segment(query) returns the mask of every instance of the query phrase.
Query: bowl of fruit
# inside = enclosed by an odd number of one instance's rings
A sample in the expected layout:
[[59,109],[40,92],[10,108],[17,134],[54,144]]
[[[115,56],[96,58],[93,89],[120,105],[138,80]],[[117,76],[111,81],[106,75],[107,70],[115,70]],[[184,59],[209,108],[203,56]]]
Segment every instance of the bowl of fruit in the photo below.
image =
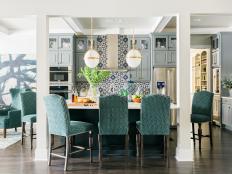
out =
[[132,95],[132,101],[137,103],[141,103],[142,96],[140,95]]

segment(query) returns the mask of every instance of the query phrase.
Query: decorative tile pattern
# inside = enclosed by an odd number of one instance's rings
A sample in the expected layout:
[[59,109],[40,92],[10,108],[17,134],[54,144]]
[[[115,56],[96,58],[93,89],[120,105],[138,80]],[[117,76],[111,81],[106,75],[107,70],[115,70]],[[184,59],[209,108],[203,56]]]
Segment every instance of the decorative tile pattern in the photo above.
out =
[[128,64],[126,62],[126,55],[128,51],[128,37],[125,35],[119,35],[118,38],[118,67],[121,68],[127,68],[128,66]]
[[[99,90],[101,95],[108,95],[116,93],[119,93],[120,90],[124,88],[128,89],[131,94],[134,94],[139,89],[141,93],[148,94],[150,93],[150,83],[148,82],[137,82],[129,83],[129,73],[127,72],[113,72],[110,77],[103,82],[99,85]],[[128,51],[128,39],[126,35],[119,35],[118,38],[118,67],[121,68],[127,68],[128,66],[126,62],[126,55]],[[99,68],[106,68],[107,60],[107,55],[106,51],[107,47],[107,36],[105,35],[100,35],[98,36],[97,37],[97,49],[100,55],[100,59]],[[76,86],[78,93],[83,88],[88,89],[90,85],[86,82],[78,82],[77,86]]]
[[100,68],[106,68],[107,60],[107,36],[105,35],[100,35],[98,36],[97,37],[97,50],[100,55],[100,62],[98,66]]

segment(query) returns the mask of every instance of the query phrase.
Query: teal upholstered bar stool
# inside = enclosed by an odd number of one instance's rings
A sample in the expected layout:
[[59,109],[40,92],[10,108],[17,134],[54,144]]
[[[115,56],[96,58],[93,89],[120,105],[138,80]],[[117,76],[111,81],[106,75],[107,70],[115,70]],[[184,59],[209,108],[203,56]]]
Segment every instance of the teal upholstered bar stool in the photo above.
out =
[[33,124],[36,123],[36,93],[32,91],[28,91],[20,93],[21,98],[22,112],[22,118],[21,116],[22,122],[22,146],[24,142],[25,132],[25,124],[28,123],[30,124],[30,133],[31,149],[33,148],[33,139],[35,139],[34,136]]
[[[212,106],[213,98],[214,94],[212,92],[204,91],[199,91],[201,92],[196,92],[193,97],[192,106],[191,120],[192,124],[192,133],[193,137],[192,138],[194,142],[194,146],[195,144],[195,139],[196,141],[195,135],[198,135],[199,145],[199,149],[201,149],[201,138],[204,137],[209,137],[210,139],[210,143],[211,147],[213,145],[212,134]],[[203,123],[207,123],[208,121],[209,127],[209,135],[202,135],[202,131],[201,124]],[[198,134],[195,134],[194,122],[198,124]]]
[[112,96],[106,96],[100,97],[99,104],[100,107],[99,112],[99,125],[98,123],[99,131],[98,137],[99,147],[99,161],[102,161],[102,137],[105,135],[124,135],[125,137],[125,145],[127,156],[128,154],[129,137],[128,134],[128,104],[127,97],[125,97],[114,95],[110,95]]
[[3,128],[4,130],[4,138],[6,138],[6,130],[8,129],[15,128],[16,132],[17,131],[17,127],[20,127],[21,125],[21,108],[20,93],[25,91],[28,89],[21,88],[23,89],[17,88],[11,88],[10,91],[11,96],[12,100],[11,106],[6,108],[5,109],[0,111],[0,128]]
[[[51,157],[54,156],[60,157],[65,159],[65,163],[64,168],[65,172],[67,170],[68,160],[69,155],[79,152],[82,150],[89,150],[90,152],[90,162],[92,162],[92,145],[93,141],[92,134],[93,124],[85,122],[79,121],[70,121],[70,117],[68,108],[65,99],[58,95],[52,94],[48,96],[47,95],[44,99],[47,113],[48,122],[49,136],[49,164],[48,162],[49,167],[51,164]],[[79,150],[72,152],[71,151],[71,138],[79,134],[83,134],[85,133],[89,133],[89,148],[81,148],[81,150]],[[52,152],[54,150],[64,146],[52,147],[52,143],[51,140],[53,135],[55,135],[65,137],[65,156],[60,155]],[[80,149],[80,146],[72,146],[77,148]]]
[[143,136],[146,135],[163,135],[165,140],[164,147],[164,156],[167,157],[167,164],[169,164],[169,144],[170,122],[170,98],[166,96],[162,95],[147,95],[142,98],[141,109],[140,117],[140,121],[137,121],[136,124],[138,132],[137,131],[136,138],[137,156],[140,156],[141,162],[141,166],[143,163],[143,155],[144,150],[143,143]]

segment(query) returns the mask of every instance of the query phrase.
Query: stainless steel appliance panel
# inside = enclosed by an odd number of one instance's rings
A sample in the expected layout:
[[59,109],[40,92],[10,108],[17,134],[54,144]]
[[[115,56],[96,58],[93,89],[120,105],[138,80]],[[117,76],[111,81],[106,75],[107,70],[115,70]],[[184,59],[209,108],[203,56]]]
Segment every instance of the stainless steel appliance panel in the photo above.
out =
[[[161,81],[165,82],[165,95],[166,95],[170,97],[172,102],[175,103],[176,103],[176,68],[154,68],[153,73],[153,81],[152,79],[153,88],[152,90],[153,94],[158,94],[157,83],[157,82]],[[176,126],[177,122],[177,118],[176,120],[177,115],[176,110],[172,110],[171,113],[171,124],[172,126]]]

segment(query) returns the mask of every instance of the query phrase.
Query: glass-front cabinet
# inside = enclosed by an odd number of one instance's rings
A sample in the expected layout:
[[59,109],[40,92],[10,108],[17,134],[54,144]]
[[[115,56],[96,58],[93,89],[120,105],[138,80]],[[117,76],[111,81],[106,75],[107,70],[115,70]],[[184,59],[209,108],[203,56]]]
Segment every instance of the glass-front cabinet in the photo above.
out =
[[153,60],[153,66],[154,68],[165,67],[175,67],[176,65],[176,37],[175,33],[154,33],[153,36],[153,52],[152,50],[153,56],[152,54]]
[[59,49],[62,50],[72,50],[73,42],[73,37],[71,36],[59,36]]
[[[141,63],[138,67],[134,69],[130,69],[130,80],[135,81],[150,81],[151,74],[150,69],[151,71],[150,57],[151,59],[151,40],[149,36],[147,35],[136,35],[135,38],[135,48],[139,50],[141,52],[142,58]],[[128,49],[130,49],[132,48],[133,38],[132,36],[128,36],[129,42]]]
[[57,50],[58,48],[58,37],[56,36],[50,36],[49,39],[49,44],[48,42],[49,48],[49,50]]
[[154,49],[159,50],[167,50],[168,48],[168,36],[155,36],[154,39]]

